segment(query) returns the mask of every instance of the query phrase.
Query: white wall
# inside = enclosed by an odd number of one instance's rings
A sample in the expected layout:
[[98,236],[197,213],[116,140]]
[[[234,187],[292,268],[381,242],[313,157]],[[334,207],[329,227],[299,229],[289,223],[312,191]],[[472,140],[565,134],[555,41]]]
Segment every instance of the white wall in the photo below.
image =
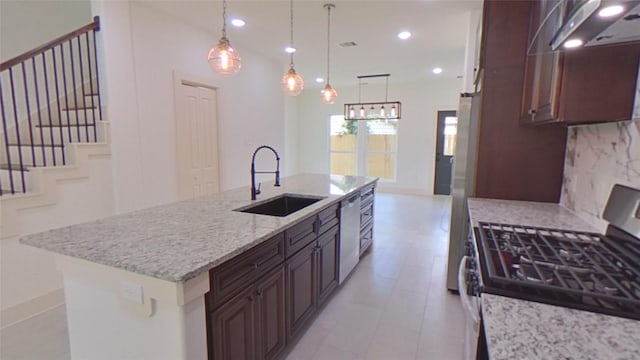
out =
[[14,57],[89,23],[93,22],[89,0],[59,1],[3,0],[0,3],[0,61],[4,61]]
[[[147,207],[176,200],[176,169],[174,115],[174,73],[185,74],[202,79],[219,88],[218,97],[221,190],[250,184],[249,168],[253,150],[259,145],[268,144],[282,152],[284,148],[284,104],[279,85],[281,65],[242,48],[243,68],[235,78],[222,78],[213,74],[207,64],[206,55],[210,47],[216,43],[219,34],[210,34],[139,2],[105,1],[96,2],[95,10],[101,17],[104,26],[102,35],[107,89],[107,112],[112,125],[114,168],[114,179],[117,211],[122,212]],[[271,159],[260,157],[261,166],[270,167]]]
[[[418,194],[433,194],[433,188],[435,165],[435,150],[437,119],[437,110],[457,110],[461,80],[457,79],[434,79],[427,82],[407,84],[390,84],[388,99],[392,101],[398,100],[402,102],[402,118],[399,122],[398,135],[398,153],[397,176],[395,182],[379,182],[379,189],[383,191]],[[319,89],[305,90],[300,99],[298,112],[300,119],[298,124],[299,144],[299,172],[329,173],[329,116],[343,114],[343,103],[358,101],[358,86],[345,88],[338,88],[339,94],[338,100],[333,105],[326,105],[320,101]],[[362,101],[378,101],[384,99],[384,87],[368,85],[362,87]]]

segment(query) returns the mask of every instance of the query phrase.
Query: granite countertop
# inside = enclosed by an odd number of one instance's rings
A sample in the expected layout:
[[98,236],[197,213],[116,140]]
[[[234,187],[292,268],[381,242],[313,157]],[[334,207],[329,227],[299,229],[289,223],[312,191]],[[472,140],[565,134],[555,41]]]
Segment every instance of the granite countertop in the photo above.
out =
[[640,359],[640,321],[605,315],[489,294],[483,294],[481,298],[484,325],[491,360],[515,359],[528,360],[538,359],[551,360],[569,359],[584,360],[624,360]]
[[[524,359],[528,360],[583,359],[640,359],[640,321],[611,316],[489,294],[481,294],[482,314],[490,360]],[[557,204],[472,198],[468,202],[470,217],[474,226],[481,221],[523,225],[581,231],[598,232],[592,226],[580,219],[570,211]]]
[[[22,237],[19,242],[56,253],[173,282],[185,282],[303,220],[306,216],[340,200],[348,194],[376,181],[377,178],[313,174],[302,174],[281,179],[281,187],[274,187],[265,181],[257,201],[250,201],[250,187],[242,187],[206,197],[159,206],[118,215],[90,222],[61,228]],[[233,210],[285,193],[302,194],[312,196],[321,196],[326,198],[286,217],[277,217],[238,212]]]

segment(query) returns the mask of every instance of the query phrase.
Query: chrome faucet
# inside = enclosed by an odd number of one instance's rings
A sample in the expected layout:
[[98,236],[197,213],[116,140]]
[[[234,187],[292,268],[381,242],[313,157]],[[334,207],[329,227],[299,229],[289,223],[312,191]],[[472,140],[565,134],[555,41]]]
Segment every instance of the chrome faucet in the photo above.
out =
[[[255,183],[255,174],[275,174],[275,182],[274,186],[279,187],[280,185],[280,172],[279,170],[280,158],[278,154],[275,149],[271,147],[266,145],[262,145],[255,150],[253,154],[251,166],[251,200],[256,200],[256,196],[261,193],[260,188],[260,183],[258,183],[258,188],[256,188]],[[275,155],[277,163],[276,172],[259,172],[255,171],[255,158],[257,153],[264,148],[271,150]]]

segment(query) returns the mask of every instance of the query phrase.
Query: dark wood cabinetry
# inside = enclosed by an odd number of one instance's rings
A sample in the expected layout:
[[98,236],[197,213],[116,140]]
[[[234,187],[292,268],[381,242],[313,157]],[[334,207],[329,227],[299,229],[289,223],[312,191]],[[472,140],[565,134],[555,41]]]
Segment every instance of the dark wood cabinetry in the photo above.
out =
[[371,246],[373,242],[373,230],[374,204],[375,184],[361,190],[361,202],[360,225],[360,256],[362,256]]
[[[214,360],[227,359],[276,359],[286,352],[286,348],[308,327],[319,307],[327,301],[338,287],[340,263],[340,203],[335,203],[306,218],[272,238],[210,270],[210,292],[206,294],[209,358]],[[369,220],[368,226],[372,226],[373,185],[360,195],[366,199],[366,216]]]
[[[527,56],[525,72],[521,119],[525,123],[540,123],[558,120],[558,102],[563,71],[562,72],[564,55],[560,52],[551,52],[547,50],[548,45],[543,41],[537,41],[531,50],[532,54]],[[562,21],[560,11],[550,12],[561,0],[547,0],[545,1],[535,1],[531,3],[531,20],[529,26],[529,42],[531,42],[540,25],[550,14],[546,22],[558,23]],[[554,34],[549,32],[553,31],[554,27],[543,27],[543,32],[539,36],[546,39],[551,39]]]
[[323,305],[338,286],[340,259],[340,249],[339,226],[336,225],[320,236],[317,241],[316,254],[317,258],[318,270],[317,284],[318,288],[318,306]]
[[311,243],[287,261],[286,265],[287,273],[287,309],[288,313],[287,322],[287,340],[294,338],[305,328],[306,323],[310,320],[316,309],[317,303],[317,288],[316,281],[317,277],[316,250],[316,243]]
[[475,197],[479,197],[514,200],[558,202],[560,197],[565,153],[567,128],[558,126],[527,127],[520,124],[527,47],[529,38],[529,23],[531,3],[526,1],[484,1],[483,34],[481,59],[483,70],[477,155]]
[[[605,46],[570,49],[552,52],[547,49],[547,42],[535,42],[531,52],[526,58],[525,77],[521,113],[521,122],[528,124],[543,124],[553,122],[558,122],[569,125],[620,121],[631,119],[640,57],[640,44],[618,44],[614,46]],[[548,16],[547,23],[560,24],[563,10],[551,11],[561,0],[531,0],[530,16],[529,39],[537,32],[543,20]],[[540,35],[545,39],[552,39],[555,26],[544,26]]]
[[210,317],[211,338],[213,355],[214,359],[234,360],[249,359],[275,359],[285,347],[285,275],[284,268],[281,264],[279,267],[239,293],[214,311]]

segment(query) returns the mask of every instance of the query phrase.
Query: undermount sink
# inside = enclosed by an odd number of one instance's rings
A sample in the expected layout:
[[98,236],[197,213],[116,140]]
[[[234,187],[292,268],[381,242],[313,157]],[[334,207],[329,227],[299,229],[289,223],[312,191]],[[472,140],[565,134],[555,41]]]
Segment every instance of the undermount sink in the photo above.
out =
[[284,194],[257,204],[241,208],[235,209],[234,211],[257,214],[282,217],[287,216],[293,213],[324,199],[324,197],[312,196],[304,195]]

